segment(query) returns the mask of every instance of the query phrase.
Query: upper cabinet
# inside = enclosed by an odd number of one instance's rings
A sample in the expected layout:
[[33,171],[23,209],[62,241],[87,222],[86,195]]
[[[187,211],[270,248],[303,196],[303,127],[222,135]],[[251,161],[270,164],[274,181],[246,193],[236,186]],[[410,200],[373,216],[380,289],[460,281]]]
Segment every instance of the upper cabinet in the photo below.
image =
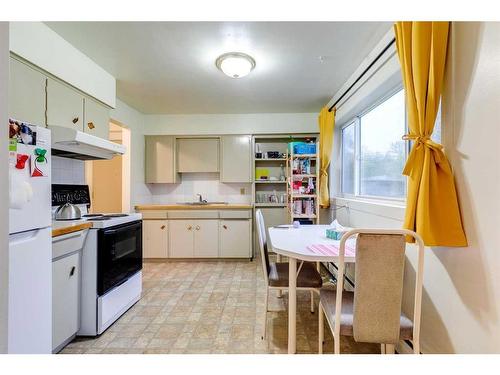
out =
[[9,109],[9,117],[21,121],[41,126],[45,126],[45,93],[47,77],[42,73],[19,61],[10,57],[9,95],[8,103]]
[[145,136],[146,168],[145,174],[146,183],[175,183],[180,182],[179,176],[175,169],[175,136]]
[[110,112],[109,108],[90,98],[84,98],[84,118],[83,131],[89,134],[105,139],[109,139],[109,124]]
[[226,183],[248,183],[252,182],[252,170],[251,135],[237,135],[233,136],[221,136],[221,159],[220,163],[221,167],[221,172],[220,181]]
[[110,111],[108,107],[84,95],[61,82],[48,77],[47,84],[47,126],[59,126],[72,128],[104,139],[109,139],[109,123]]
[[47,126],[60,126],[72,128],[83,132],[84,116],[84,96],[71,88],[53,79],[49,78],[47,82]]
[[179,173],[200,172],[219,172],[219,138],[181,138],[177,140],[177,165]]

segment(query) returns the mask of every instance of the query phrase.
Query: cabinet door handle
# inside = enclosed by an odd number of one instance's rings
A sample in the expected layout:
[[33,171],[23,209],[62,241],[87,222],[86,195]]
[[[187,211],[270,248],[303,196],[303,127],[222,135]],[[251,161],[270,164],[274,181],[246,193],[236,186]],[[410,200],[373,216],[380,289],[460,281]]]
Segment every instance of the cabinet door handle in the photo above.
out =
[[89,129],[94,129],[95,127],[93,123],[94,122],[89,122],[87,125]]
[[198,230],[200,230],[200,226],[198,224],[195,229]]
[[187,228],[188,230],[192,230],[192,226],[190,224]]
[[71,269],[69,276],[70,276],[70,277],[74,275],[76,268],[74,265]]
[[161,227],[162,230],[166,228],[165,224],[164,226],[163,224]]
[[224,230],[225,229],[228,229],[226,225],[223,225]]
[[74,123],[72,124],[76,124],[79,120],[79,117],[74,117],[76,118],[73,118],[72,122]]

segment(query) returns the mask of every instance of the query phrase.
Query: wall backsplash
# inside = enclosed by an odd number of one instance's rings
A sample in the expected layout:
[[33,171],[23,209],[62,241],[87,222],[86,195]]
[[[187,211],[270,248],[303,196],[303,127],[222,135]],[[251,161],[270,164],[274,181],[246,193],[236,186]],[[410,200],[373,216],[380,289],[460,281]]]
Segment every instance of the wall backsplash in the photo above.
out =
[[84,161],[73,159],[64,158],[55,156],[52,156],[52,184],[85,184],[85,166]]
[[[209,201],[222,201],[232,203],[251,203],[252,197],[251,191],[252,187],[251,183],[246,183],[224,184],[219,181],[219,173],[187,173],[182,175],[180,184],[147,184],[152,196],[152,204],[168,204],[182,202],[190,202],[198,199],[196,193],[202,194],[203,198]],[[245,188],[245,194],[240,193],[241,188]]]

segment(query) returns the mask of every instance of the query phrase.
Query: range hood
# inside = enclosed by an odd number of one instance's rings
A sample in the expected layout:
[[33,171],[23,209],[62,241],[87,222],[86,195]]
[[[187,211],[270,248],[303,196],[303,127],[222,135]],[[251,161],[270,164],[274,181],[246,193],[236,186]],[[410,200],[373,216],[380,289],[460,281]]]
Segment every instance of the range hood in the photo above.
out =
[[53,155],[69,158],[83,160],[91,160],[110,159],[117,155],[122,155],[126,152],[126,147],[122,145],[70,128],[58,126],[50,126],[52,143],[51,146]]

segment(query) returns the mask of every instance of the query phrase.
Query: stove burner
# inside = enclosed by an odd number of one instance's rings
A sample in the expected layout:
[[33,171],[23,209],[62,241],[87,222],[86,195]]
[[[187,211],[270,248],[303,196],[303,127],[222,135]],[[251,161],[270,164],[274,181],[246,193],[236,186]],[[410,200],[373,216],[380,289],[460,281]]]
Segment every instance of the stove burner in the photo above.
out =
[[82,215],[82,217],[87,218],[100,217],[105,215],[101,214],[84,214],[86,215]]
[[107,214],[109,215],[104,215],[104,217],[114,218],[119,217],[125,217],[129,215],[126,214]]

